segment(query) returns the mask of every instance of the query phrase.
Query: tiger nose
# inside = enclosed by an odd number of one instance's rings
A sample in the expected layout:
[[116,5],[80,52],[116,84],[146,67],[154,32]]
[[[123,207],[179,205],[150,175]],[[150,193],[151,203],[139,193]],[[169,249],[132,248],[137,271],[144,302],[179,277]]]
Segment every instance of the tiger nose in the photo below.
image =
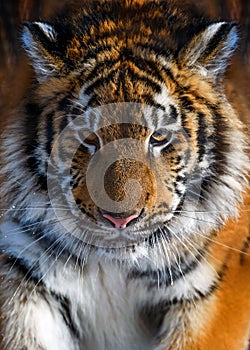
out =
[[124,217],[115,217],[112,215],[106,213],[102,216],[111,222],[115,225],[115,228],[124,229],[126,228],[128,223],[135,219],[140,215],[138,214],[133,214],[123,218]]

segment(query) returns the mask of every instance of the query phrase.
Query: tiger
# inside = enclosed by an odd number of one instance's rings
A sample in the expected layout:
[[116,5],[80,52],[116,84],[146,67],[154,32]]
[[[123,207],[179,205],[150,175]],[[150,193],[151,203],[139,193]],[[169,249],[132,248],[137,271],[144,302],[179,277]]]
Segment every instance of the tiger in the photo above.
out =
[[1,133],[1,222],[0,226],[1,266],[0,301],[1,350],[247,350],[250,331],[250,271],[249,200],[247,179],[249,168],[247,133],[236,112],[228,101],[223,88],[223,79],[231,57],[237,46],[240,31],[236,22],[217,21],[206,18],[183,1],[167,0],[87,0],[80,8],[51,20],[23,22],[22,44],[34,73],[24,97],[8,117]]

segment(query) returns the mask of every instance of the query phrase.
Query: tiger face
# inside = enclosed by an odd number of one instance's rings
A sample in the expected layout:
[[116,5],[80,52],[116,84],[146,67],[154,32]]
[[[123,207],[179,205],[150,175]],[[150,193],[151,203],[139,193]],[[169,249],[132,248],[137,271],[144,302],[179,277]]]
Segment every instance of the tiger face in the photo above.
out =
[[[108,3],[99,2],[94,10],[84,8],[81,12],[68,19],[46,23],[41,22],[25,23],[23,38],[24,46],[30,57],[36,74],[36,80],[24,106],[24,116],[21,127],[26,129],[26,135],[22,141],[24,157],[23,169],[44,201],[49,202],[40,212],[50,225],[46,232],[62,242],[77,239],[67,247],[85,246],[96,247],[116,254],[122,247],[127,252],[144,256],[146,250],[164,239],[178,247],[183,234],[201,247],[206,244],[199,232],[205,237],[227,217],[234,214],[245,180],[247,159],[244,149],[244,138],[237,117],[225,97],[220,83],[228,61],[237,43],[237,29],[235,23],[205,23],[168,3],[138,1],[133,4],[115,2]],[[22,205],[17,197],[12,201],[25,209],[21,220],[35,220],[39,215],[25,208],[35,199],[23,190]],[[102,15],[98,20],[94,15],[100,6]],[[16,174],[16,180],[23,182]]]

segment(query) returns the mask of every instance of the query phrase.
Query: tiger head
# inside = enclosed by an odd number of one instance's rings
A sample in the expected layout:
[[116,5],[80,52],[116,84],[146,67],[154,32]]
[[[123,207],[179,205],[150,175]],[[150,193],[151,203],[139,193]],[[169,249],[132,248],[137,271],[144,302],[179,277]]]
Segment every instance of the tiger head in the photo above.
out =
[[[238,37],[236,24],[230,22],[206,23],[198,18],[194,18],[184,11],[174,9],[167,3],[150,2],[150,9],[147,2],[139,1],[132,4],[114,2],[108,5],[101,2],[101,9],[83,10],[69,19],[56,20],[52,23],[38,22],[24,23],[23,44],[31,59],[35,73],[35,81],[24,108],[26,135],[23,141],[23,147],[26,158],[25,166],[40,192],[49,194],[50,205],[54,208],[57,220],[53,220],[73,237],[90,246],[100,247],[107,251],[118,251],[121,247],[138,253],[143,246],[151,246],[164,239],[179,245],[182,235],[201,245],[205,244],[198,232],[205,236],[226,218],[234,214],[244,185],[247,159],[244,149],[244,137],[235,113],[224,95],[221,82],[228,60],[235,48]],[[23,203],[24,207],[30,199],[28,192]],[[103,14],[98,17],[94,16],[95,11]],[[52,214],[46,212],[47,206],[44,211],[49,219]],[[53,235],[56,230],[52,224]]]

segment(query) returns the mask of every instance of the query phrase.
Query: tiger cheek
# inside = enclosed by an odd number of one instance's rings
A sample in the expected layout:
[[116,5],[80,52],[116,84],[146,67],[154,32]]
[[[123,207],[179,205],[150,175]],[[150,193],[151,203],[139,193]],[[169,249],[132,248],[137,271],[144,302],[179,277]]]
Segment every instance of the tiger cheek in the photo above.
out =
[[91,157],[89,153],[81,145],[76,152],[73,158],[71,165],[71,174],[72,178],[71,187],[72,191],[73,199],[80,210],[84,213],[91,217],[95,216],[94,215],[94,204],[89,194],[86,183],[86,174]]
[[88,215],[89,217],[94,218],[95,208],[95,204],[91,198],[88,191],[86,184],[86,183],[83,178],[83,180],[78,184],[77,188],[72,190],[73,195],[75,202],[80,210],[84,213]]
[[158,169],[157,174],[157,199],[155,205],[159,208],[166,208],[167,212],[171,207],[173,202],[174,196],[174,188],[173,184],[174,182],[174,178],[173,174],[175,169],[171,169],[169,159],[165,158],[161,158],[163,159],[158,160],[157,165]]

